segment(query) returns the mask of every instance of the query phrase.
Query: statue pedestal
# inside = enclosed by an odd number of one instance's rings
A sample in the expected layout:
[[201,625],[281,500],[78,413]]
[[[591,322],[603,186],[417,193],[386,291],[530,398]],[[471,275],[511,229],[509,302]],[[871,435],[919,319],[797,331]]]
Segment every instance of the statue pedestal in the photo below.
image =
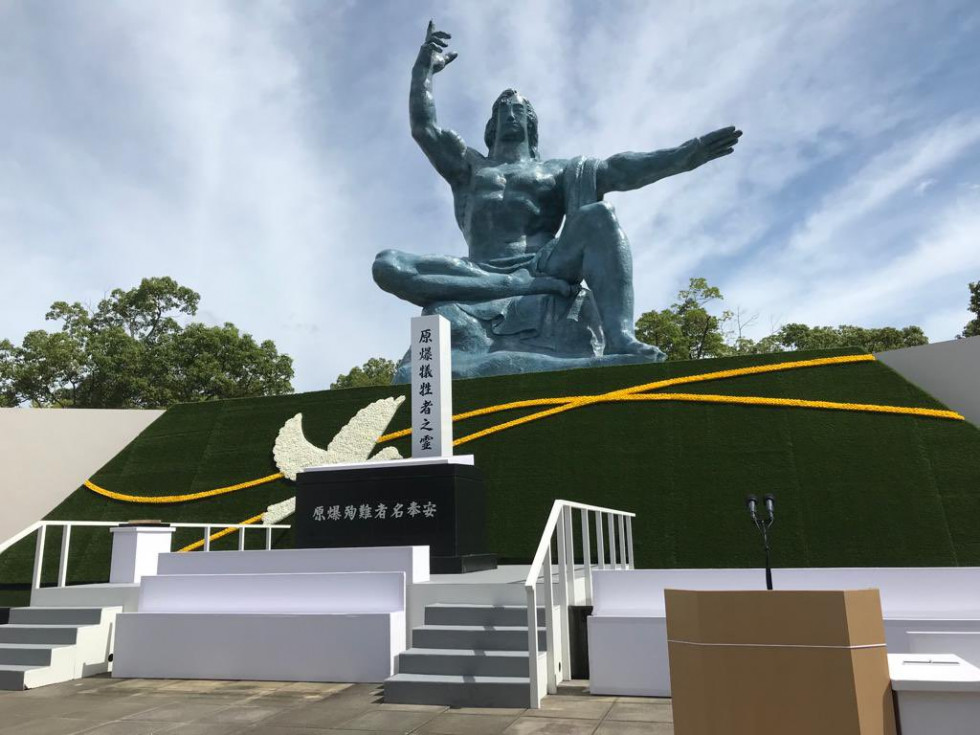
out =
[[294,527],[296,548],[429,545],[430,549],[430,569],[433,574],[463,573],[497,568],[496,557],[486,550],[486,502],[482,475],[472,463],[472,455],[427,460],[400,460],[378,463],[371,462],[310,468],[297,475],[297,502]]

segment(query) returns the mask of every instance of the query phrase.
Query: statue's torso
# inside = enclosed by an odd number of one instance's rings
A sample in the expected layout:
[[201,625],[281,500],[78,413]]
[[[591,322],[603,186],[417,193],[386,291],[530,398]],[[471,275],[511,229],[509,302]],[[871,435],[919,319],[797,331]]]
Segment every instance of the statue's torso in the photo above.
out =
[[469,247],[469,258],[480,263],[535,252],[556,236],[565,213],[562,177],[565,161],[524,161],[513,163],[502,163],[481,157],[474,161],[466,181],[454,188],[457,218]]

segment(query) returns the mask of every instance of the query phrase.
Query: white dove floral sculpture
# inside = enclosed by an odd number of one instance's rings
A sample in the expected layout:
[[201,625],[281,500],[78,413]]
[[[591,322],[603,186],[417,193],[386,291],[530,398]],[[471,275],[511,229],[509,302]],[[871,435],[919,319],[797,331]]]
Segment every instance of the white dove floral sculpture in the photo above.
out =
[[[405,400],[404,396],[378,400],[361,409],[333,438],[326,449],[315,446],[306,439],[303,432],[301,413],[288,420],[279,431],[274,447],[273,454],[277,468],[287,479],[295,481],[298,472],[309,467],[335,464],[371,461],[383,461],[402,458],[397,449],[388,446],[371,457],[379,437],[384,433],[397,410]],[[270,525],[278,523],[295,512],[296,501],[295,497],[270,505],[262,516],[262,525]]]

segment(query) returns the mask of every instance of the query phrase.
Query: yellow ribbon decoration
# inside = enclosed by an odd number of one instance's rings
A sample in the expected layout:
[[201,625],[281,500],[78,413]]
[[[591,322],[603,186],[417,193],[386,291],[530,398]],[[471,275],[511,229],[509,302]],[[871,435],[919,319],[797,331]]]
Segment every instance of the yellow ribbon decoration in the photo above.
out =
[[[876,361],[873,354],[861,354],[778,363],[718,371],[657,381],[595,395],[540,398],[498,404],[453,415],[453,422],[520,408],[546,406],[550,408],[492,426],[456,439],[453,445],[458,446],[527,423],[593,404],[612,402],[643,401],[676,401],[790,407],[909,415],[965,421],[963,416],[953,411],[913,407],[745,396],[675,393],[650,394],[644,392],[672,386],[803,368]],[[190,494],[148,497],[121,494],[102,488],[88,480],[83,485],[100,495],[124,502],[151,504],[175,503],[198,500],[265,484],[283,478],[282,472],[230,486]],[[410,435],[411,428],[383,435],[376,441],[380,444]],[[242,523],[252,523],[261,518],[260,514]],[[235,529],[225,529],[229,533]]]
[[269,483],[284,477],[282,473],[276,473],[264,477],[216,489],[180,495],[158,496],[137,496],[118,493],[103,488],[88,480],[82,484],[87,488],[106,497],[124,502],[147,504],[165,504],[199,500]]

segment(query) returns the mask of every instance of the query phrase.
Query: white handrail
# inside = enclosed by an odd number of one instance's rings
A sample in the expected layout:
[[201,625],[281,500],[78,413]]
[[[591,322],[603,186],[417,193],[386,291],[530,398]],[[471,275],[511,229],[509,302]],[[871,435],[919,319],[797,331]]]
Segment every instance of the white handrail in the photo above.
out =
[[[48,527],[63,527],[63,534],[58,568],[57,587],[67,586],[67,570],[71,533],[74,527],[112,528],[127,524],[123,522],[44,520],[34,523],[0,544],[1,555],[18,542],[36,532],[37,536],[34,565],[31,579],[32,589],[40,589],[45,542]],[[244,549],[244,532],[249,529],[266,529],[265,548],[270,550],[272,543],[272,531],[278,529],[290,529],[289,525],[279,524],[203,523],[183,522],[166,523],[166,525],[176,528],[200,528],[205,530],[203,551],[210,551],[210,537],[213,529],[239,529],[239,549]]]
[[[539,646],[537,612],[537,585],[542,573],[545,609],[547,693],[555,693],[558,683],[570,677],[570,657],[568,607],[578,603],[579,599],[574,574],[575,562],[572,514],[575,509],[581,512],[582,552],[584,575],[584,605],[592,603],[592,549],[589,517],[594,513],[597,536],[596,555],[598,568],[605,568],[603,516],[608,517],[608,545],[610,567],[628,569],[634,565],[632,523],[635,513],[563,500],[555,500],[525,580],[527,604],[530,693],[530,708],[538,708],[543,695],[538,667]],[[558,564],[557,574],[559,615],[556,621],[553,613],[555,576],[552,570],[552,543],[554,538],[557,544]],[[620,558],[615,557],[618,540]]]

